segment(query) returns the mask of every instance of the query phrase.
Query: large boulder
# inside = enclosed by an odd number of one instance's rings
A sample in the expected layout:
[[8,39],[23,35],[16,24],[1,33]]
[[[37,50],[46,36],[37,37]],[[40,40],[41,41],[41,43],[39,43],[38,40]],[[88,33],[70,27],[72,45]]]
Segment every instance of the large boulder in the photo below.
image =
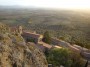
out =
[[[26,42],[22,39],[20,39],[20,37],[23,38],[21,36],[17,36],[17,37],[13,35],[13,36],[8,35],[10,34],[4,34],[0,36],[3,38],[1,39],[0,40],[0,67],[48,67],[48,65],[45,57],[43,52],[34,44],[29,42],[30,43],[24,43]],[[18,41],[17,43],[17,38],[19,38]]]

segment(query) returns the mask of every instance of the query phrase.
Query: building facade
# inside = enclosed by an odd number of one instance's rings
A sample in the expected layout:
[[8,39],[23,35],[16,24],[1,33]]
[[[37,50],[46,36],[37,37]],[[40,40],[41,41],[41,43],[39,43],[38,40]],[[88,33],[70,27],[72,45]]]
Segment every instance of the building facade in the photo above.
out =
[[44,36],[39,34],[28,32],[23,32],[22,34],[23,38],[27,41],[25,42],[33,42],[37,44],[41,41],[42,41],[43,37]]

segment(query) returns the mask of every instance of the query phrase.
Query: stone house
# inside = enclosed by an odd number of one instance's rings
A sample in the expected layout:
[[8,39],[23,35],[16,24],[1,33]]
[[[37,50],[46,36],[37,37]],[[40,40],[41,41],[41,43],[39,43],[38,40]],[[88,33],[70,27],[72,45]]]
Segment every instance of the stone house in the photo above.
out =
[[42,41],[43,35],[38,34],[29,32],[23,32],[22,34],[23,38],[27,41],[25,42],[33,42],[37,44],[41,41]]
[[35,32],[30,32],[23,30],[22,26],[17,26],[15,27],[11,27],[10,31],[11,29],[11,33],[12,31],[15,35],[17,33],[21,35],[22,35],[22,36],[26,41],[27,42],[33,42],[37,44],[38,44],[38,42],[42,41],[43,35],[38,34]]

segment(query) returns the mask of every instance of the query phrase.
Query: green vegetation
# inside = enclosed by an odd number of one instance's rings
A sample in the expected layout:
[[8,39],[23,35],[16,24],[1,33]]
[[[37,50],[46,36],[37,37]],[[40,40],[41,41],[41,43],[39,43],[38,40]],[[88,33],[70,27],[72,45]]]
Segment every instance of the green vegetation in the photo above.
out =
[[51,42],[51,38],[48,31],[47,30],[44,34],[43,42],[44,41],[46,43],[50,44]]
[[[0,9],[0,22],[3,23],[7,24],[12,27],[14,26],[21,25],[26,29],[29,30],[33,30],[37,32],[37,33],[44,34],[44,40],[43,38],[44,42],[51,44],[50,43],[50,37],[53,36],[51,37],[56,37],[60,39],[64,40],[72,44],[76,44],[81,46],[86,47],[90,49],[90,29],[89,31],[90,27],[90,13],[86,14],[88,13],[77,12],[76,10],[76,12],[72,11],[62,11],[64,10],[58,11],[41,10],[34,10],[18,9]],[[66,67],[83,67],[85,64],[83,60],[80,55],[79,55],[75,53],[70,51],[70,50],[62,48],[63,49],[53,49],[49,51],[48,50],[45,52],[48,62],[49,63],[54,65],[54,67],[62,65]],[[8,34],[4,32],[8,31],[10,33],[9,37],[15,42],[23,42],[23,38],[21,36],[17,35],[11,35],[11,33],[9,31],[7,26],[3,26],[1,23],[0,28],[0,34],[2,33],[6,34],[4,36],[8,35]],[[5,40],[3,36],[1,34],[0,39],[1,40]],[[29,40],[28,38],[28,41],[35,41],[33,40]],[[8,44],[8,41],[7,42]]]
[[27,40],[27,42],[31,42],[35,43],[35,39],[31,38],[27,38],[26,42]]
[[66,67],[84,67],[85,63],[83,59],[77,54],[74,53],[69,50],[64,48],[60,49],[54,48],[56,49],[53,49],[49,51],[46,53],[45,53],[47,57],[48,62],[49,64],[53,64],[54,67],[56,67],[62,65]]
[[13,26],[22,25],[25,29],[30,30],[36,31],[38,33],[42,34],[46,31],[49,31],[50,32],[50,36],[56,37],[60,39],[62,39],[72,44],[75,44],[86,47],[90,49],[90,29],[89,31],[90,27],[90,13],[86,12],[82,11],[84,12],[75,11],[71,10],[59,10],[61,11],[55,10],[42,10],[36,9],[38,10],[34,9],[36,10],[32,9],[26,9],[28,10],[24,9],[0,9],[0,22],[8,24],[9,26]]

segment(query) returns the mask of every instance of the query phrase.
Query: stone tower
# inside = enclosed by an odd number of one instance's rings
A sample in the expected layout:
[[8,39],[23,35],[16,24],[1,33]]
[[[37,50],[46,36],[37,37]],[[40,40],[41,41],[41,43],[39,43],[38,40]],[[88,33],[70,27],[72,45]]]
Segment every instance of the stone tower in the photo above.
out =
[[22,26],[19,26],[18,29],[19,34],[22,34]]

